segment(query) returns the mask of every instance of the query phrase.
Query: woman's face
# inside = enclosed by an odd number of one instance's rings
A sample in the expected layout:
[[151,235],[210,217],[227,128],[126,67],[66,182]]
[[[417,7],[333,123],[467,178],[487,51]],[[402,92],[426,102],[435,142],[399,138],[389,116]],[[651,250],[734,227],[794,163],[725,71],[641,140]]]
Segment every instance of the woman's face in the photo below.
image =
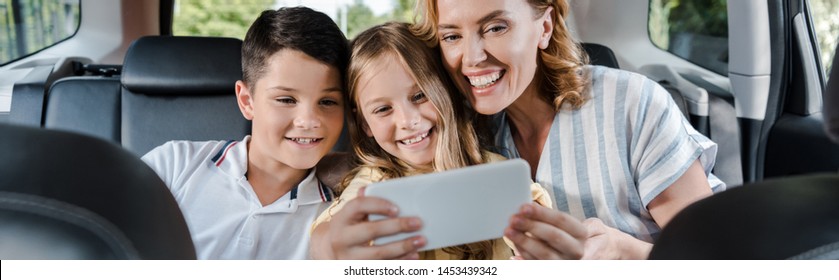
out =
[[525,0],[439,0],[437,4],[438,18],[438,37],[446,68],[460,90],[464,93],[479,113],[487,115],[498,113],[506,108],[527,91],[531,94],[538,94],[538,85],[533,82],[537,69],[539,50],[547,47],[552,31],[550,12],[538,15]]

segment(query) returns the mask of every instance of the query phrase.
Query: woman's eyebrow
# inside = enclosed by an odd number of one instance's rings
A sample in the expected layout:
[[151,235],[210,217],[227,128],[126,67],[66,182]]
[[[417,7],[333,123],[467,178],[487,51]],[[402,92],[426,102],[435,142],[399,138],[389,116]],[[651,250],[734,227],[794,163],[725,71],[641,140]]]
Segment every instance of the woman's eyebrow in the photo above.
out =
[[507,13],[506,11],[502,10],[496,10],[492,12],[479,19],[477,22],[477,24],[481,25],[485,24],[490,21]]
[[[482,25],[492,20],[497,17],[501,16],[507,13],[506,11],[502,10],[495,10],[477,20],[476,22],[478,25]],[[438,25],[438,29],[456,29],[460,27],[454,24],[448,24],[444,23]]]

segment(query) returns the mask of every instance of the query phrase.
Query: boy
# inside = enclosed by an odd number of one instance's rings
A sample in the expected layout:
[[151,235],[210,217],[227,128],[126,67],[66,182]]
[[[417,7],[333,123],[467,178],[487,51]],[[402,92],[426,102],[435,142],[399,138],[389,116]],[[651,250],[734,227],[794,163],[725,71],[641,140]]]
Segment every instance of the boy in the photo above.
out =
[[342,86],[349,55],[346,39],[334,22],[324,14],[304,7],[264,11],[249,29],[242,46],[243,79],[235,83],[238,104],[243,116],[252,122],[252,134],[239,141],[211,141],[205,142],[171,141],[151,151],[141,158],[158,173],[170,189],[184,213],[199,259],[307,259],[311,223],[330,203],[333,194],[315,178],[314,166],[338,140],[343,124],[344,108]]

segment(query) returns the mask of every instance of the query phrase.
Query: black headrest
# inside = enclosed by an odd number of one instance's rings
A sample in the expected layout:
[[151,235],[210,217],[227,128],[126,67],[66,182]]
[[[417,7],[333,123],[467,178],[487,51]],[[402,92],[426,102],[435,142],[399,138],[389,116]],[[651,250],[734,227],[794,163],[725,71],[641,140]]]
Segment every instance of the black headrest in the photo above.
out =
[[834,56],[829,79],[823,96],[824,100],[823,109],[823,113],[825,120],[825,128],[829,137],[834,141],[832,142],[839,144],[839,44],[837,44],[837,48],[834,52]]
[[230,38],[193,37],[148,36],[138,39],[131,45],[126,54],[123,66],[121,81],[124,87],[134,93],[151,94],[205,95],[210,94],[229,94],[233,92],[235,82],[242,78],[241,51],[242,40]]
[[599,65],[613,68],[618,69],[620,68],[616,57],[611,49],[605,46],[599,44],[593,43],[582,43],[583,48],[589,56],[591,66],[592,65]]
[[100,139],[73,133],[0,124],[0,155],[4,156],[0,164],[0,191],[29,194],[65,202],[95,213],[114,225],[128,237],[143,259],[195,259],[193,244],[182,214],[170,191],[154,171],[138,158],[115,144]]
[[810,256],[826,255],[827,245],[839,242],[839,176],[835,174],[788,177],[763,181],[730,189],[699,201],[687,207],[673,218],[665,227],[656,241],[650,254],[650,259],[784,259],[798,257],[807,252],[820,248],[820,253]]
[[140,259],[138,254],[128,238],[118,229],[102,217],[82,208],[55,200],[37,196],[17,193],[0,192],[0,229],[0,242],[4,250],[0,250],[0,259],[91,259],[95,260],[114,259]]

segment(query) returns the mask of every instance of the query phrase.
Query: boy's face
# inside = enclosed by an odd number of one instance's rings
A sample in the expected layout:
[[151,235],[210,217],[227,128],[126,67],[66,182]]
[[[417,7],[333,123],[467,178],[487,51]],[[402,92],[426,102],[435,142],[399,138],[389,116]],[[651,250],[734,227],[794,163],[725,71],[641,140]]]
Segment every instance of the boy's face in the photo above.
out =
[[338,139],[343,126],[344,111],[340,73],[337,68],[324,64],[300,51],[288,49],[283,49],[268,58],[264,74],[250,88],[240,80],[236,85],[239,105],[244,117],[252,121],[252,137],[250,145],[249,160],[271,165],[276,162],[297,169],[310,169],[331,149]]

